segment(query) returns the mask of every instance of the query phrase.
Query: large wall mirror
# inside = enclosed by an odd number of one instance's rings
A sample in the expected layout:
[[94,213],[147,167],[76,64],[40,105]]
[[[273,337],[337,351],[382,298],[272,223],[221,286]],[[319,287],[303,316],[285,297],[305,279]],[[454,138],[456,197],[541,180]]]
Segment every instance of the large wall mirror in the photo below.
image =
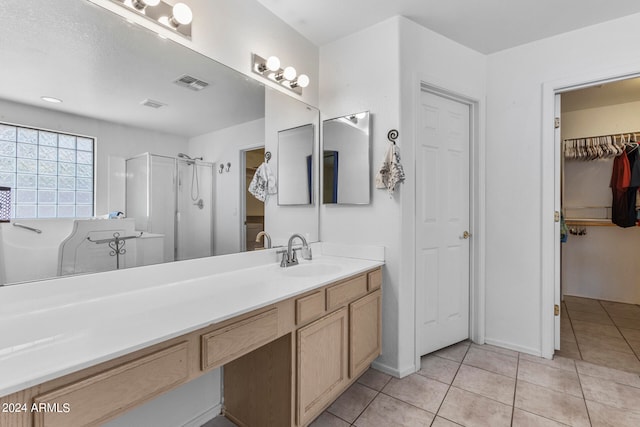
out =
[[[318,241],[318,209],[278,206],[275,196],[260,203],[260,210],[252,200],[247,210],[246,186],[251,177],[245,167],[247,152],[261,150],[275,153],[270,165],[277,169],[278,132],[310,124],[312,151],[318,153],[319,111],[311,107],[147,29],[127,22],[124,18],[90,2],[78,0],[58,0],[54,2],[3,0],[0,4],[0,16],[10,17],[0,28],[0,81],[5,82],[0,88],[0,187],[11,187],[12,222],[0,224],[0,285],[43,279],[65,274],[87,273],[252,250],[247,243],[247,224],[250,217],[254,233],[260,228],[271,234],[275,244],[283,244],[292,232],[304,233],[310,241]],[[125,251],[112,257],[112,244]],[[47,103],[42,97],[58,98],[62,103]]]
[[322,170],[322,199],[324,204],[370,204],[370,112],[361,112],[323,121],[323,156],[321,160]]

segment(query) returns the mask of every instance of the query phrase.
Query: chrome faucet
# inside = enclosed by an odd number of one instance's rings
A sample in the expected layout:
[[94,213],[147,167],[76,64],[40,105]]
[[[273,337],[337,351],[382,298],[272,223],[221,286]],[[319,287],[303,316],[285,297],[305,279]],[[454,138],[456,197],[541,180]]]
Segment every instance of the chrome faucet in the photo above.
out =
[[286,253],[283,249],[282,254],[282,260],[280,266],[283,267],[287,267],[298,264],[298,261],[296,253],[292,246],[295,238],[299,238],[302,242],[302,255],[303,259],[310,260],[312,259],[312,254],[305,237],[297,233],[292,235],[289,239],[287,248]]
[[262,236],[264,239],[263,248],[268,249],[272,247],[271,239],[269,234],[264,231],[262,231],[257,234],[255,242],[260,244],[260,240]]

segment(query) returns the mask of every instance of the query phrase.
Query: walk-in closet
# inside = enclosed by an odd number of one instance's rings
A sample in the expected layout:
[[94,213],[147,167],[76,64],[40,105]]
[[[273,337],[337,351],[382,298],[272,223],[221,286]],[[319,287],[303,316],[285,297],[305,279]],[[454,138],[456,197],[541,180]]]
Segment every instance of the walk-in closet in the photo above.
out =
[[562,234],[561,253],[561,349],[555,354],[640,373],[640,230],[638,214],[640,199],[638,192],[640,184],[640,78],[617,81],[561,94],[561,125],[562,155],[561,166]]

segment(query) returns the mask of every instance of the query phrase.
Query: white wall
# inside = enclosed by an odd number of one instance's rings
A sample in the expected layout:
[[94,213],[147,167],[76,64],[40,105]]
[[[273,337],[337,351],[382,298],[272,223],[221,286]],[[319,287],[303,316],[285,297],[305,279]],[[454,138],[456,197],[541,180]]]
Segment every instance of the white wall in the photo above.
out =
[[[367,110],[372,114],[372,169],[370,175],[371,183],[382,161],[387,147],[386,134],[389,129],[398,128],[400,123],[399,111],[400,105],[398,83],[400,79],[399,60],[399,18],[393,18],[321,47],[320,53],[321,99],[320,108],[323,119],[327,119]],[[401,366],[399,351],[401,338],[400,317],[412,316],[411,306],[400,304],[401,293],[412,284],[407,282],[402,287],[399,276],[400,266],[401,229],[400,224],[401,212],[399,203],[405,188],[401,188],[395,197],[390,197],[385,191],[373,190],[370,205],[321,205],[320,237],[322,241],[343,243],[379,245],[385,246],[386,265],[383,271],[383,351],[377,362],[388,371],[398,374],[402,370],[413,370],[413,359],[409,366],[405,359]],[[373,67],[371,58],[378,58]]]
[[[324,119],[367,110],[372,113],[372,158],[371,183],[381,163],[388,145],[386,134],[391,129],[399,129],[398,145],[401,153],[407,180],[392,197],[382,190],[373,190],[371,205],[361,206],[322,205],[321,210],[321,237],[322,241],[382,245],[386,247],[386,262],[383,281],[383,353],[377,362],[378,366],[397,375],[405,375],[420,368],[416,364],[414,343],[415,331],[414,245],[413,226],[415,207],[413,203],[415,191],[414,179],[415,117],[416,101],[420,88],[420,80],[459,93],[483,103],[485,95],[486,61],[484,56],[447,39],[402,17],[396,17],[329,44],[321,48],[321,111]],[[379,58],[372,67],[370,58]]]
[[[241,248],[241,236],[240,213],[241,206],[240,193],[240,177],[246,173],[240,169],[241,150],[263,146],[265,138],[265,119],[260,119],[189,139],[189,152],[193,156],[203,156],[205,161],[214,163],[213,173],[215,177],[214,202],[214,254],[219,255],[239,252]],[[224,173],[219,173],[219,164],[225,165]],[[230,172],[226,171],[226,163],[231,163]]]
[[[486,337],[488,341],[539,355],[547,344],[542,342],[542,328],[549,324],[549,319],[541,317],[541,308],[552,318],[552,305],[546,296],[553,281],[553,230],[554,168],[552,154],[553,111],[545,104],[546,117],[542,115],[543,108],[544,84],[573,84],[640,70],[640,61],[637,55],[637,41],[640,35],[640,15],[636,14],[493,54],[488,56],[486,174],[486,313]],[[543,292],[545,307],[541,306]]]
[[187,148],[187,138],[168,134],[60,112],[52,110],[0,100],[0,121],[50,130],[96,137],[95,182],[96,215],[102,215],[112,211],[125,211],[125,178],[116,172],[122,173],[125,159],[144,152],[174,156]]
[[[586,226],[587,234],[582,236],[569,235],[567,242],[561,245],[562,253],[562,295],[571,295],[637,304],[640,303],[640,289],[637,285],[637,279],[640,275],[640,263],[636,262],[636,251],[640,244],[640,228],[636,227],[629,228]],[[640,131],[640,101],[562,113],[562,140],[589,136],[594,136],[636,131]],[[563,209],[578,206],[611,206],[612,196],[609,184],[613,163],[612,159],[592,161],[564,160],[564,200]],[[567,218],[582,214],[590,218],[610,217],[611,211],[608,209],[590,210],[567,210]]]

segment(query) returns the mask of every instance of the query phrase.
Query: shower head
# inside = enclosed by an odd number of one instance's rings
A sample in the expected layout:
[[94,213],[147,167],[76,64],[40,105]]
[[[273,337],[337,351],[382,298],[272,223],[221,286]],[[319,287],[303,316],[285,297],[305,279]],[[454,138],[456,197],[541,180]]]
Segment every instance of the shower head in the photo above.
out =
[[202,161],[203,159],[203,157],[202,156],[193,158],[183,153],[178,153],[177,156],[178,158],[182,158],[193,161],[198,160]]

